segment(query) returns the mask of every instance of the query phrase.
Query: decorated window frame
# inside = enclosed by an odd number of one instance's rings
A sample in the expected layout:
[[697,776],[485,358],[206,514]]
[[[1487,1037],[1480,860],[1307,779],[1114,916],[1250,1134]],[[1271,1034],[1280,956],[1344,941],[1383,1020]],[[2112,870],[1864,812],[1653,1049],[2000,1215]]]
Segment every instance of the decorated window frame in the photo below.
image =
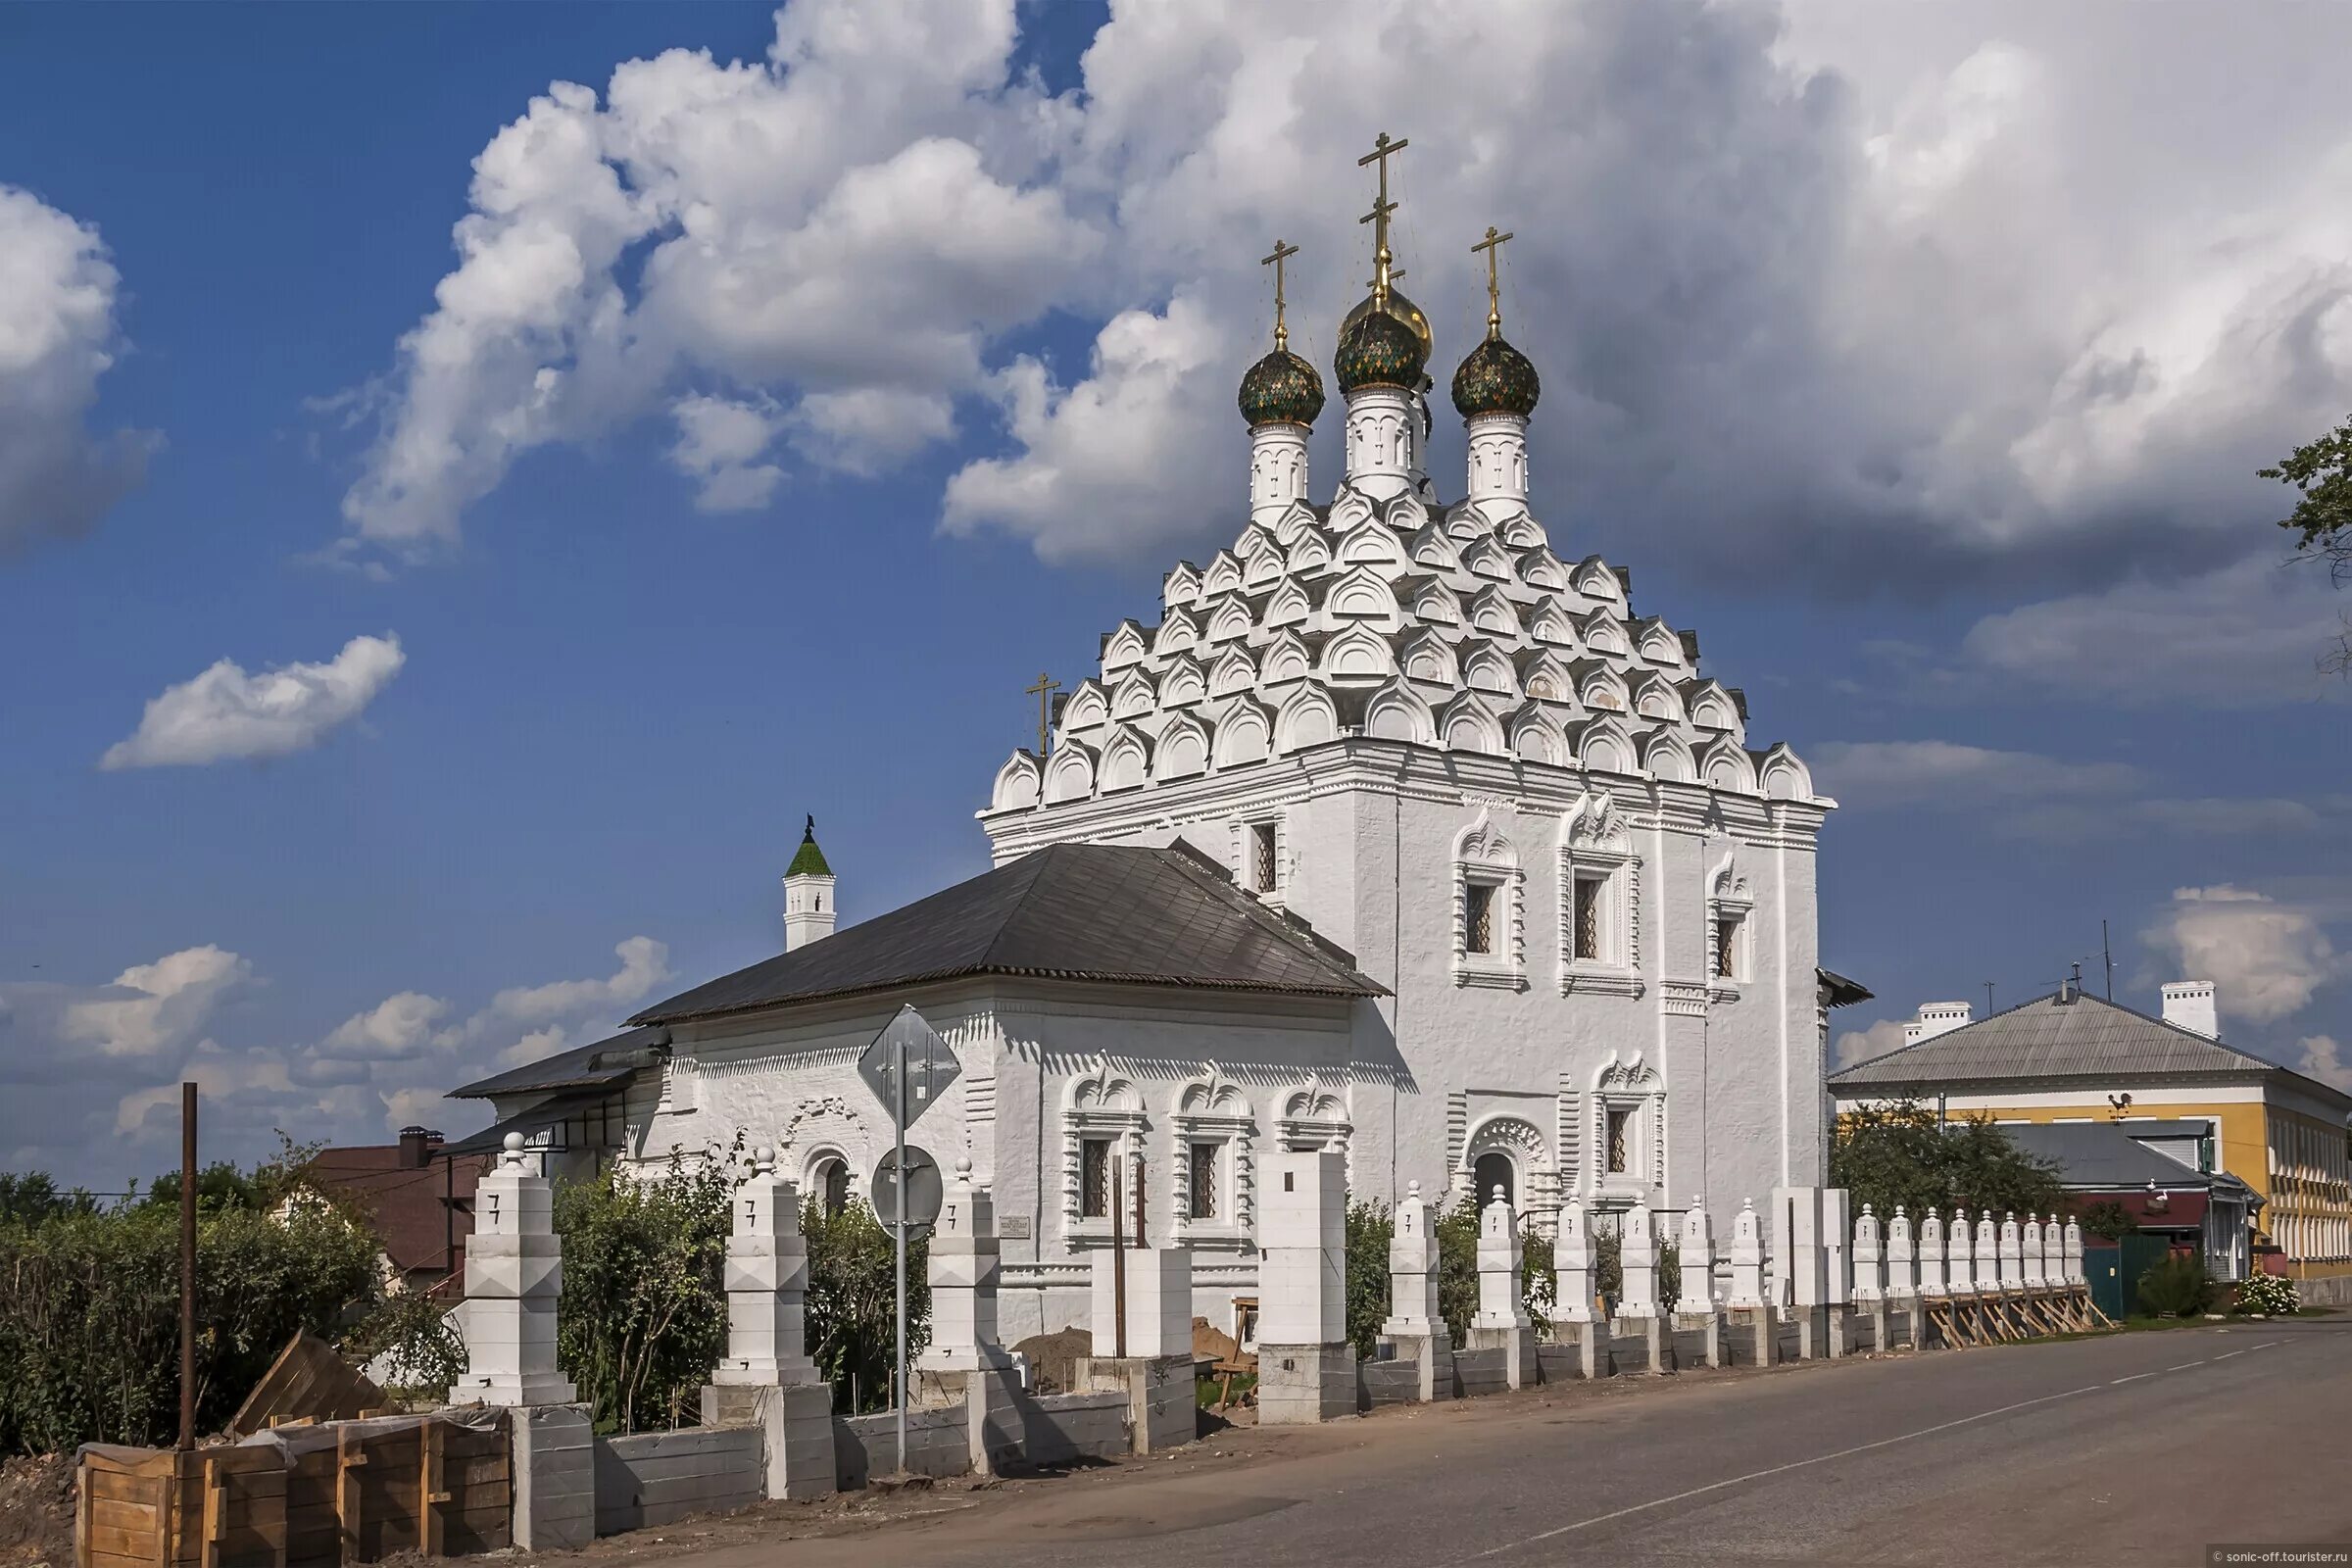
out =
[[1110,1212],[1093,1216],[1084,1214],[1085,1144],[1090,1138],[1110,1140],[1112,1161],[1142,1152],[1149,1122],[1142,1097],[1131,1077],[1112,1065],[1106,1057],[1098,1057],[1092,1066],[1069,1081],[1064,1090],[1061,1119],[1063,1153],[1062,1228],[1065,1241],[1075,1249],[1109,1245],[1115,1221]]
[[[1588,793],[1564,822],[1558,848],[1560,994],[1589,993],[1640,997],[1645,988],[1641,976],[1641,858],[1633,850],[1630,830],[1624,815],[1604,790]],[[1596,910],[1598,956],[1580,956],[1580,882],[1593,886]]]
[[[1251,1245],[1254,1222],[1254,1164],[1257,1125],[1245,1091],[1213,1064],[1179,1090],[1170,1118],[1175,1153],[1171,1190],[1174,1203],[1174,1233],[1179,1242],[1200,1248],[1240,1250]],[[1194,1162],[1197,1148],[1216,1146],[1223,1154],[1216,1177],[1221,1206],[1213,1215],[1201,1219],[1193,1213]]]
[[1342,1090],[1331,1087],[1318,1078],[1287,1094],[1275,1127],[1281,1149],[1290,1152],[1312,1152],[1338,1146],[1345,1152],[1351,1149],[1353,1122]]
[[1292,871],[1286,813],[1276,812],[1235,819],[1231,822],[1236,886],[1270,905],[1282,906],[1289,892]]
[[[1665,1184],[1666,1111],[1665,1084],[1657,1071],[1639,1050],[1626,1058],[1613,1052],[1594,1076],[1586,1106],[1592,1156],[1587,1163],[1586,1190],[1602,1200],[1645,1200],[1651,1192]],[[1613,1169],[1612,1130],[1623,1127],[1627,1154],[1623,1169]]]
[[1753,890],[1747,878],[1740,873],[1733,857],[1726,855],[1709,876],[1706,928],[1705,977],[1711,999],[1718,1001],[1738,1001],[1741,984],[1754,978]]
[[[1514,846],[1483,809],[1477,819],[1456,835],[1453,851],[1451,933],[1453,983],[1458,987],[1489,987],[1518,991],[1527,989],[1525,899],[1525,873]],[[1484,951],[1476,946],[1481,912],[1486,922]]]

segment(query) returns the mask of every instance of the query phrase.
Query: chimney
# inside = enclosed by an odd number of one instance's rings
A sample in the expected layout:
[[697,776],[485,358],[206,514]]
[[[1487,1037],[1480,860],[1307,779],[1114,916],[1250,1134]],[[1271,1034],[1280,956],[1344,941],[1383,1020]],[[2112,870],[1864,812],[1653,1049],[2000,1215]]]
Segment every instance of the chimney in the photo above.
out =
[[2218,1039],[2218,1024],[2215,984],[2210,981],[2179,981],[2162,986],[2163,1008],[2162,1015],[2165,1022],[2210,1039]]
[[432,1150],[443,1143],[443,1134],[419,1126],[412,1125],[402,1128],[398,1136],[399,1150],[398,1166],[403,1169],[422,1169],[429,1161]]
[[1926,1004],[1921,1005],[1915,1018],[1904,1023],[1904,1043],[1906,1047],[1922,1043],[1967,1025],[1973,1021],[1972,1004],[1963,1001]]

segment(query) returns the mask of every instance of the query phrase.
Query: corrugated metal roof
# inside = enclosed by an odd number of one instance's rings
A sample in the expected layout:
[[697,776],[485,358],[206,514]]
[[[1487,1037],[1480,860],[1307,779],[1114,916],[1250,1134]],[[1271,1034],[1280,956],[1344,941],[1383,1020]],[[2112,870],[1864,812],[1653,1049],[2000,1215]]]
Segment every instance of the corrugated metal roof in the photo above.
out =
[[2003,1124],[2001,1130],[2027,1152],[2058,1164],[2060,1180],[2069,1187],[2098,1190],[2145,1189],[2152,1181],[2157,1188],[2178,1191],[2206,1191],[2218,1186],[2229,1189],[2243,1185],[2226,1173],[2203,1174],[2138,1143],[2127,1129],[2144,1130],[2144,1123],[2057,1123],[2049,1124]]
[[2057,993],[1832,1074],[1828,1082],[1836,1089],[1915,1086],[2038,1078],[2101,1078],[2128,1075],[2202,1075],[2286,1072],[2278,1065],[2124,1006],[2082,994],[2063,1003]]
[[1352,956],[1235,888],[1219,864],[1181,841],[1170,848],[1055,844],[922,900],[684,993],[639,1012],[631,1024],[666,1023],[962,976],[993,974],[1350,997],[1384,996],[1386,989],[1354,969]]

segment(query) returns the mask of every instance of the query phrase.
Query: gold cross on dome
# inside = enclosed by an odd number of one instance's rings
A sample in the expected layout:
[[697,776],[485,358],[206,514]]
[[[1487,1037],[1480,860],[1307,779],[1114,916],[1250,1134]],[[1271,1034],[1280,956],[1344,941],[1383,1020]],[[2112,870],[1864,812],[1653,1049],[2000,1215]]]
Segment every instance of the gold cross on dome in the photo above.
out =
[[1273,253],[1261,261],[1261,266],[1270,265],[1275,269],[1275,323],[1274,340],[1278,351],[1287,349],[1287,327],[1285,320],[1284,264],[1286,259],[1298,253],[1298,248],[1278,238]]
[[1497,266],[1500,246],[1514,237],[1512,233],[1499,233],[1494,226],[1490,225],[1482,242],[1472,247],[1473,254],[1486,252],[1489,271],[1490,312],[1488,325],[1490,338],[1500,337],[1499,290]]
[[1388,197],[1389,157],[1405,149],[1410,144],[1408,139],[1393,139],[1384,131],[1377,136],[1373,151],[1358,159],[1358,167],[1378,164],[1378,193],[1373,209],[1358,221],[1375,223],[1376,241],[1376,270],[1373,284],[1375,300],[1379,308],[1386,309],[1390,289],[1393,255],[1389,242],[1389,218],[1397,208]]
[[1050,754],[1051,694],[1059,689],[1059,683],[1042,671],[1036,684],[1023,689],[1025,694],[1038,696],[1040,709],[1038,753],[1042,760]]

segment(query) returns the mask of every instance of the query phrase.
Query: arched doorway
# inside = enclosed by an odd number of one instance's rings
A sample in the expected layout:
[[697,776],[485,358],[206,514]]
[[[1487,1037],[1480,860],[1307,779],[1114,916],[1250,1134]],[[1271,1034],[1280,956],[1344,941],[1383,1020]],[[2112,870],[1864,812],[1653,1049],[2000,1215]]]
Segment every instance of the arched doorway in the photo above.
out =
[[822,1204],[822,1212],[829,1217],[840,1215],[849,1204],[851,1195],[850,1170],[847,1161],[837,1154],[827,1154],[817,1161],[811,1175],[811,1189]]
[[1509,1155],[1499,1151],[1491,1151],[1477,1156],[1473,1168],[1473,1180],[1476,1202],[1481,1208],[1493,1201],[1498,1189],[1505,1200],[1516,1206],[1519,1200],[1516,1167]]

